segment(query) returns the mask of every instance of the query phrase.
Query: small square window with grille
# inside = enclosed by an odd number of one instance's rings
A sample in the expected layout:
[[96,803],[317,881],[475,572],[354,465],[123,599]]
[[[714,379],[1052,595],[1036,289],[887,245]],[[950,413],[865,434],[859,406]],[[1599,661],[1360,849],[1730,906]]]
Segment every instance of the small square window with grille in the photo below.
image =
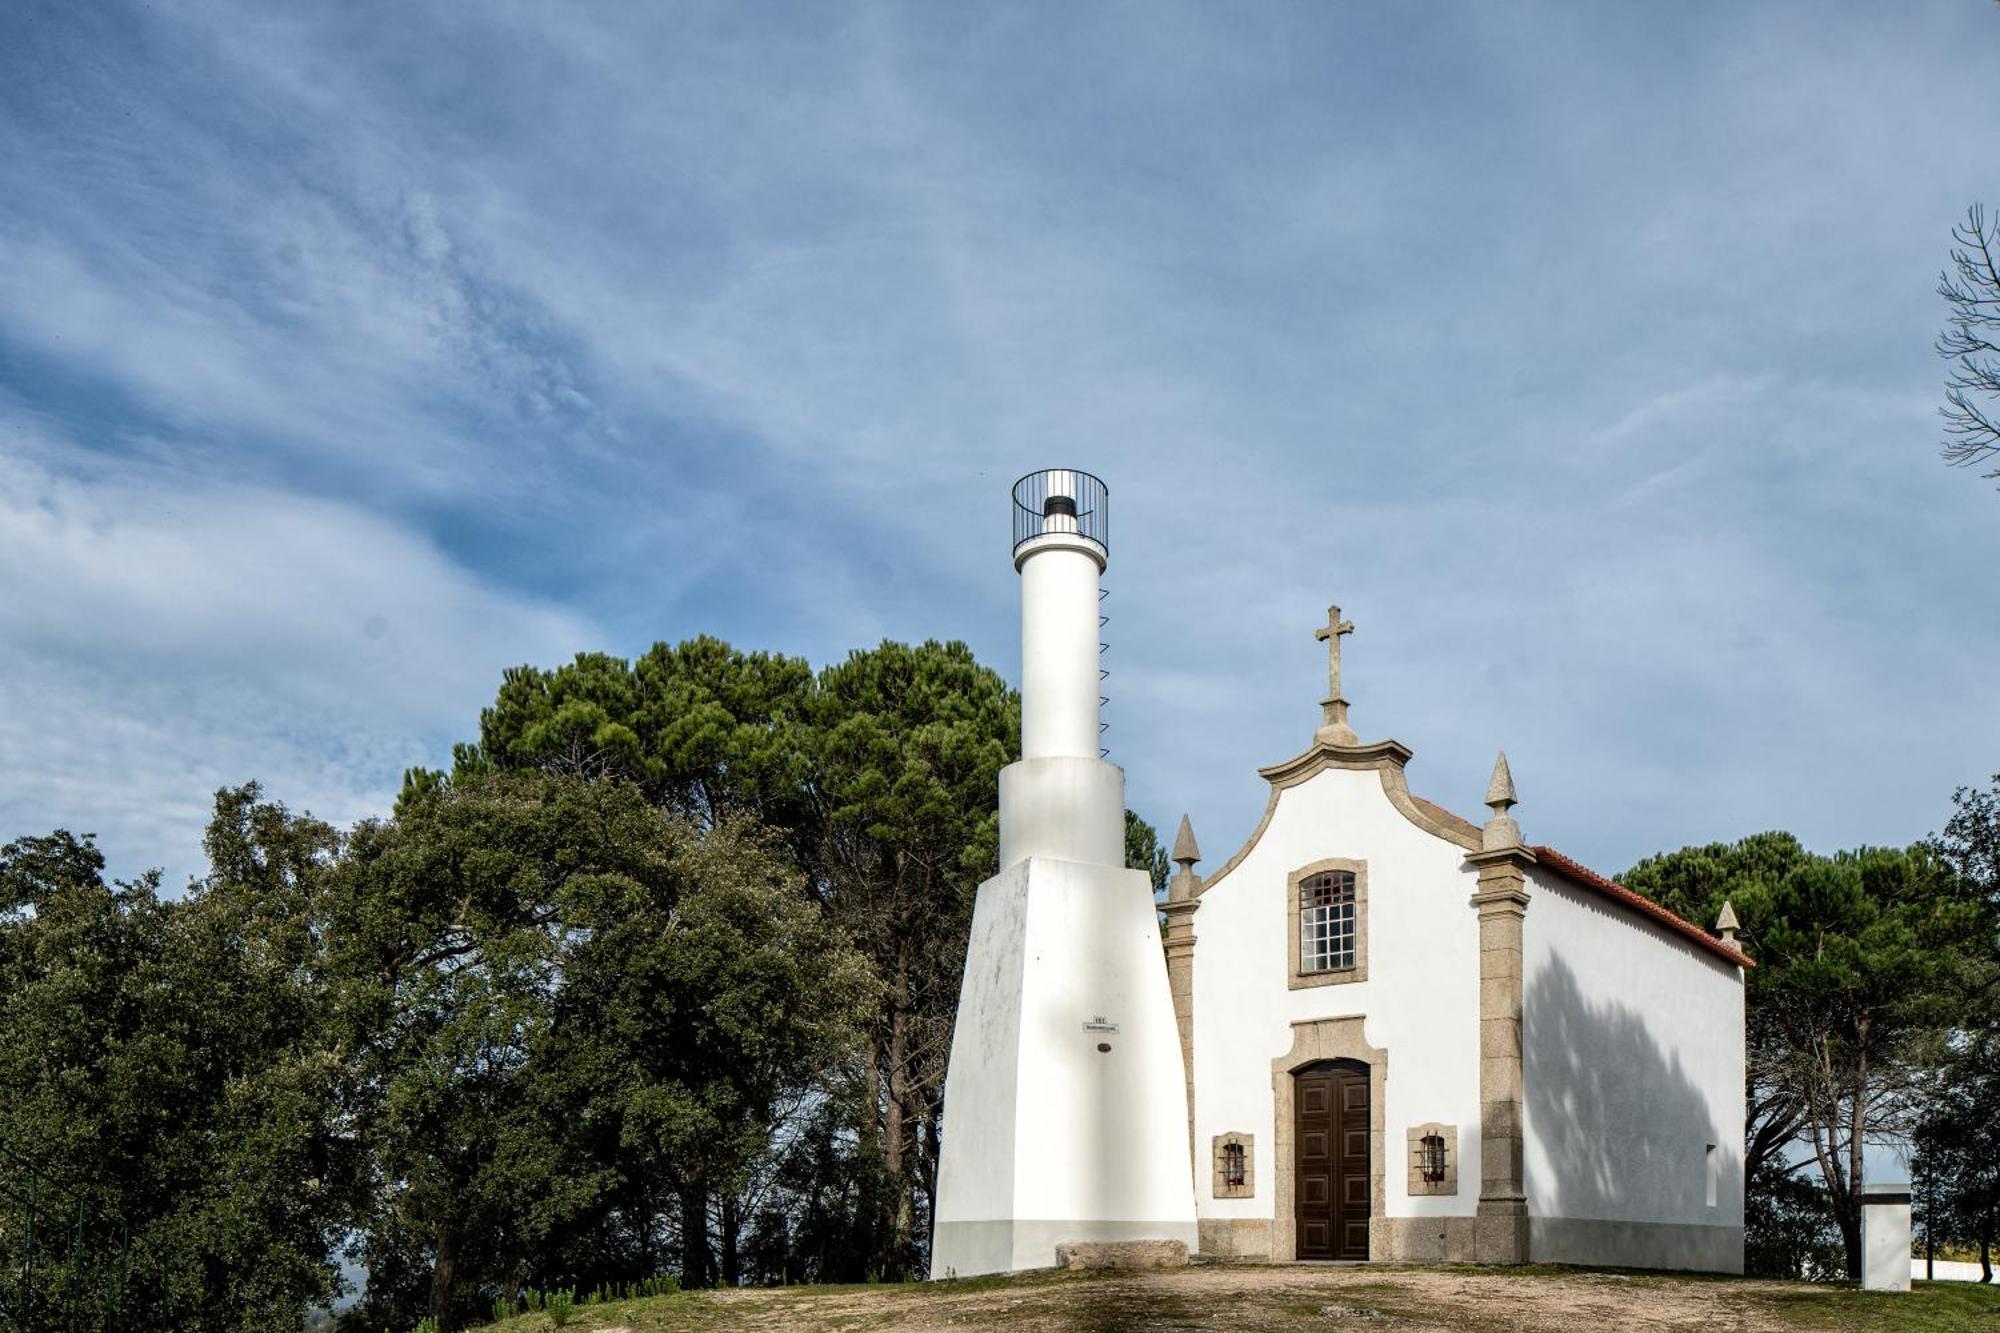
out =
[[1245,1146],[1240,1143],[1231,1142],[1223,1144],[1222,1157],[1223,1185],[1233,1188],[1241,1187],[1247,1184],[1247,1167]]
[[1254,1150],[1252,1136],[1238,1131],[1230,1131],[1216,1135],[1212,1141],[1213,1155],[1212,1196],[1217,1199],[1241,1199],[1254,1197]]
[[1421,1140],[1421,1173],[1425,1182],[1435,1184],[1443,1182],[1446,1177],[1446,1145],[1443,1136],[1435,1133],[1423,1136]]
[[1406,1186],[1410,1196],[1449,1196],[1458,1194],[1458,1132],[1455,1126],[1426,1122],[1407,1129],[1408,1159]]
[[1356,876],[1351,870],[1332,870],[1312,875],[1300,885],[1300,971],[1317,972],[1351,968],[1356,964]]

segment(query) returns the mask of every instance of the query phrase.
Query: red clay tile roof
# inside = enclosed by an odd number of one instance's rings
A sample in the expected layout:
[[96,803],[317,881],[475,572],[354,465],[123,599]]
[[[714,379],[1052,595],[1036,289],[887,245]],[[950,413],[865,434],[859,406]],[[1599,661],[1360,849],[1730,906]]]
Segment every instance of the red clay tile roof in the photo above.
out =
[[1646,897],[1591,870],[1550,847],[1538,845],[1531,847],[1540,865],[1629,908],[1700,945],[1709,951],[1741,967],[1755,967],[1754,962],[1749,957]]

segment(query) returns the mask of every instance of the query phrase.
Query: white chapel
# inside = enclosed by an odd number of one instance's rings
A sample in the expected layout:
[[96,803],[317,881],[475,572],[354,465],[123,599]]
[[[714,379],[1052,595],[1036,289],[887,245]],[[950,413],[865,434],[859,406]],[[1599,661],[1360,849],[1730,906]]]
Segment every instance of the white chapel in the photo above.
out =
[[1405,777],[1413,752],[1395,739],[1361,740],[1339,682],[1341,645],[1353,626],[1331,607],[1325,627],[1330,691],[1305,751],[1262,770],[1269,802],[1247,842],[1208,874],[1185,818],[1171,854],[1178,869],[1157,912],[1147,875],[1123,866],[1124,774],[1099,751],[1099,580],[1109,561],[1108,487],[1087,472],[1048,468],[1015,483],[1013,560],[1022,588],[1022,757],[1000,774],[1000,869],[977,893],[947,1078],[932,1256],[935,1278],[1073,1264],[1183,1262],[1190,1256],[1262,1261],[1542,1262],[1742,1272],[1745,957],[1727,907],[1714,935],[1545,846],[1529,844],[1511,812],[1518,800],[1504,754],[1494,766],[1482,825],[1412,795]]
[[1207,875],[1185,818],[1174,847],[1164,946],[1188,1076],[1200,1252],[1262,1259],[1562,1263],[1741,1272],[1743,1262],[1744,968],[1727,910],[1715,936],[1546,846],[1528,844],[1511,812],[1517,797],[1504,753],[1494,766],[1483,827],[1412,794],[1405,777],[1413,752],[1395,740],[1362,741],[1350,725],[1340,680],[1340,640],[1354,628],[1334,606],[1318,636],[1329,644],[1329,684],[1322,723],[1301,755],[1260,770],[1270,798],[1249,841]]

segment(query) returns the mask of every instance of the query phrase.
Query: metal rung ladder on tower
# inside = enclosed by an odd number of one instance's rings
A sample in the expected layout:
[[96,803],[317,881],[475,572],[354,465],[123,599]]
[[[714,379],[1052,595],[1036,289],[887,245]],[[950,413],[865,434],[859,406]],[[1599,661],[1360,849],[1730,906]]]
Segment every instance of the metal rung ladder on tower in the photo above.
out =
[[[1097,619],[1101,631],[1108,625],[1110,617],[1101,610]],[[1100,605],[1109,597],[1109,588],[1100,588],[1098,594]],[[1108,729],[1108,720],[1100,719],[1098,731],[1101,737]],[[1109,670],[1100,664],[1099,673],[1100,683],[1109,677]],[[1108,649],[1108,643],[1100,638],[1099,646],[1100,660]],[[1108,695],[1099,694],[1100,709],[1109,705]],[[1098,755],[1102,759],[1108,758],[1109,752],[1108,747],[1100,746]]]

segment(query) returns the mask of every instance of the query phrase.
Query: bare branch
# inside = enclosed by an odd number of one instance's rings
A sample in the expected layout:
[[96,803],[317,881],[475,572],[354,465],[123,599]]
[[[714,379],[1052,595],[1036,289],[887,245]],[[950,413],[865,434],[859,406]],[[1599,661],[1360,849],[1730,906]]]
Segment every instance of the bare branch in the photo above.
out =
[[[1982,466],[2000,459],[2000,414],[1976,400],[2000,397],[2000,363],[1985,358],[2000,356],[2000,264],[2000,222],[1989,223],[1983,206],[1975,204],[1952,232],[1951,267],[1939,275],[1938,294],[1949,304],[1948,328],[1936,342],[1937,352],[1952,364],[1942,409],[1946,438],[1940,452],[1946,464],[1956,467]],[[2000,467],[1982,474],[1987,479],[2000,480]]]

